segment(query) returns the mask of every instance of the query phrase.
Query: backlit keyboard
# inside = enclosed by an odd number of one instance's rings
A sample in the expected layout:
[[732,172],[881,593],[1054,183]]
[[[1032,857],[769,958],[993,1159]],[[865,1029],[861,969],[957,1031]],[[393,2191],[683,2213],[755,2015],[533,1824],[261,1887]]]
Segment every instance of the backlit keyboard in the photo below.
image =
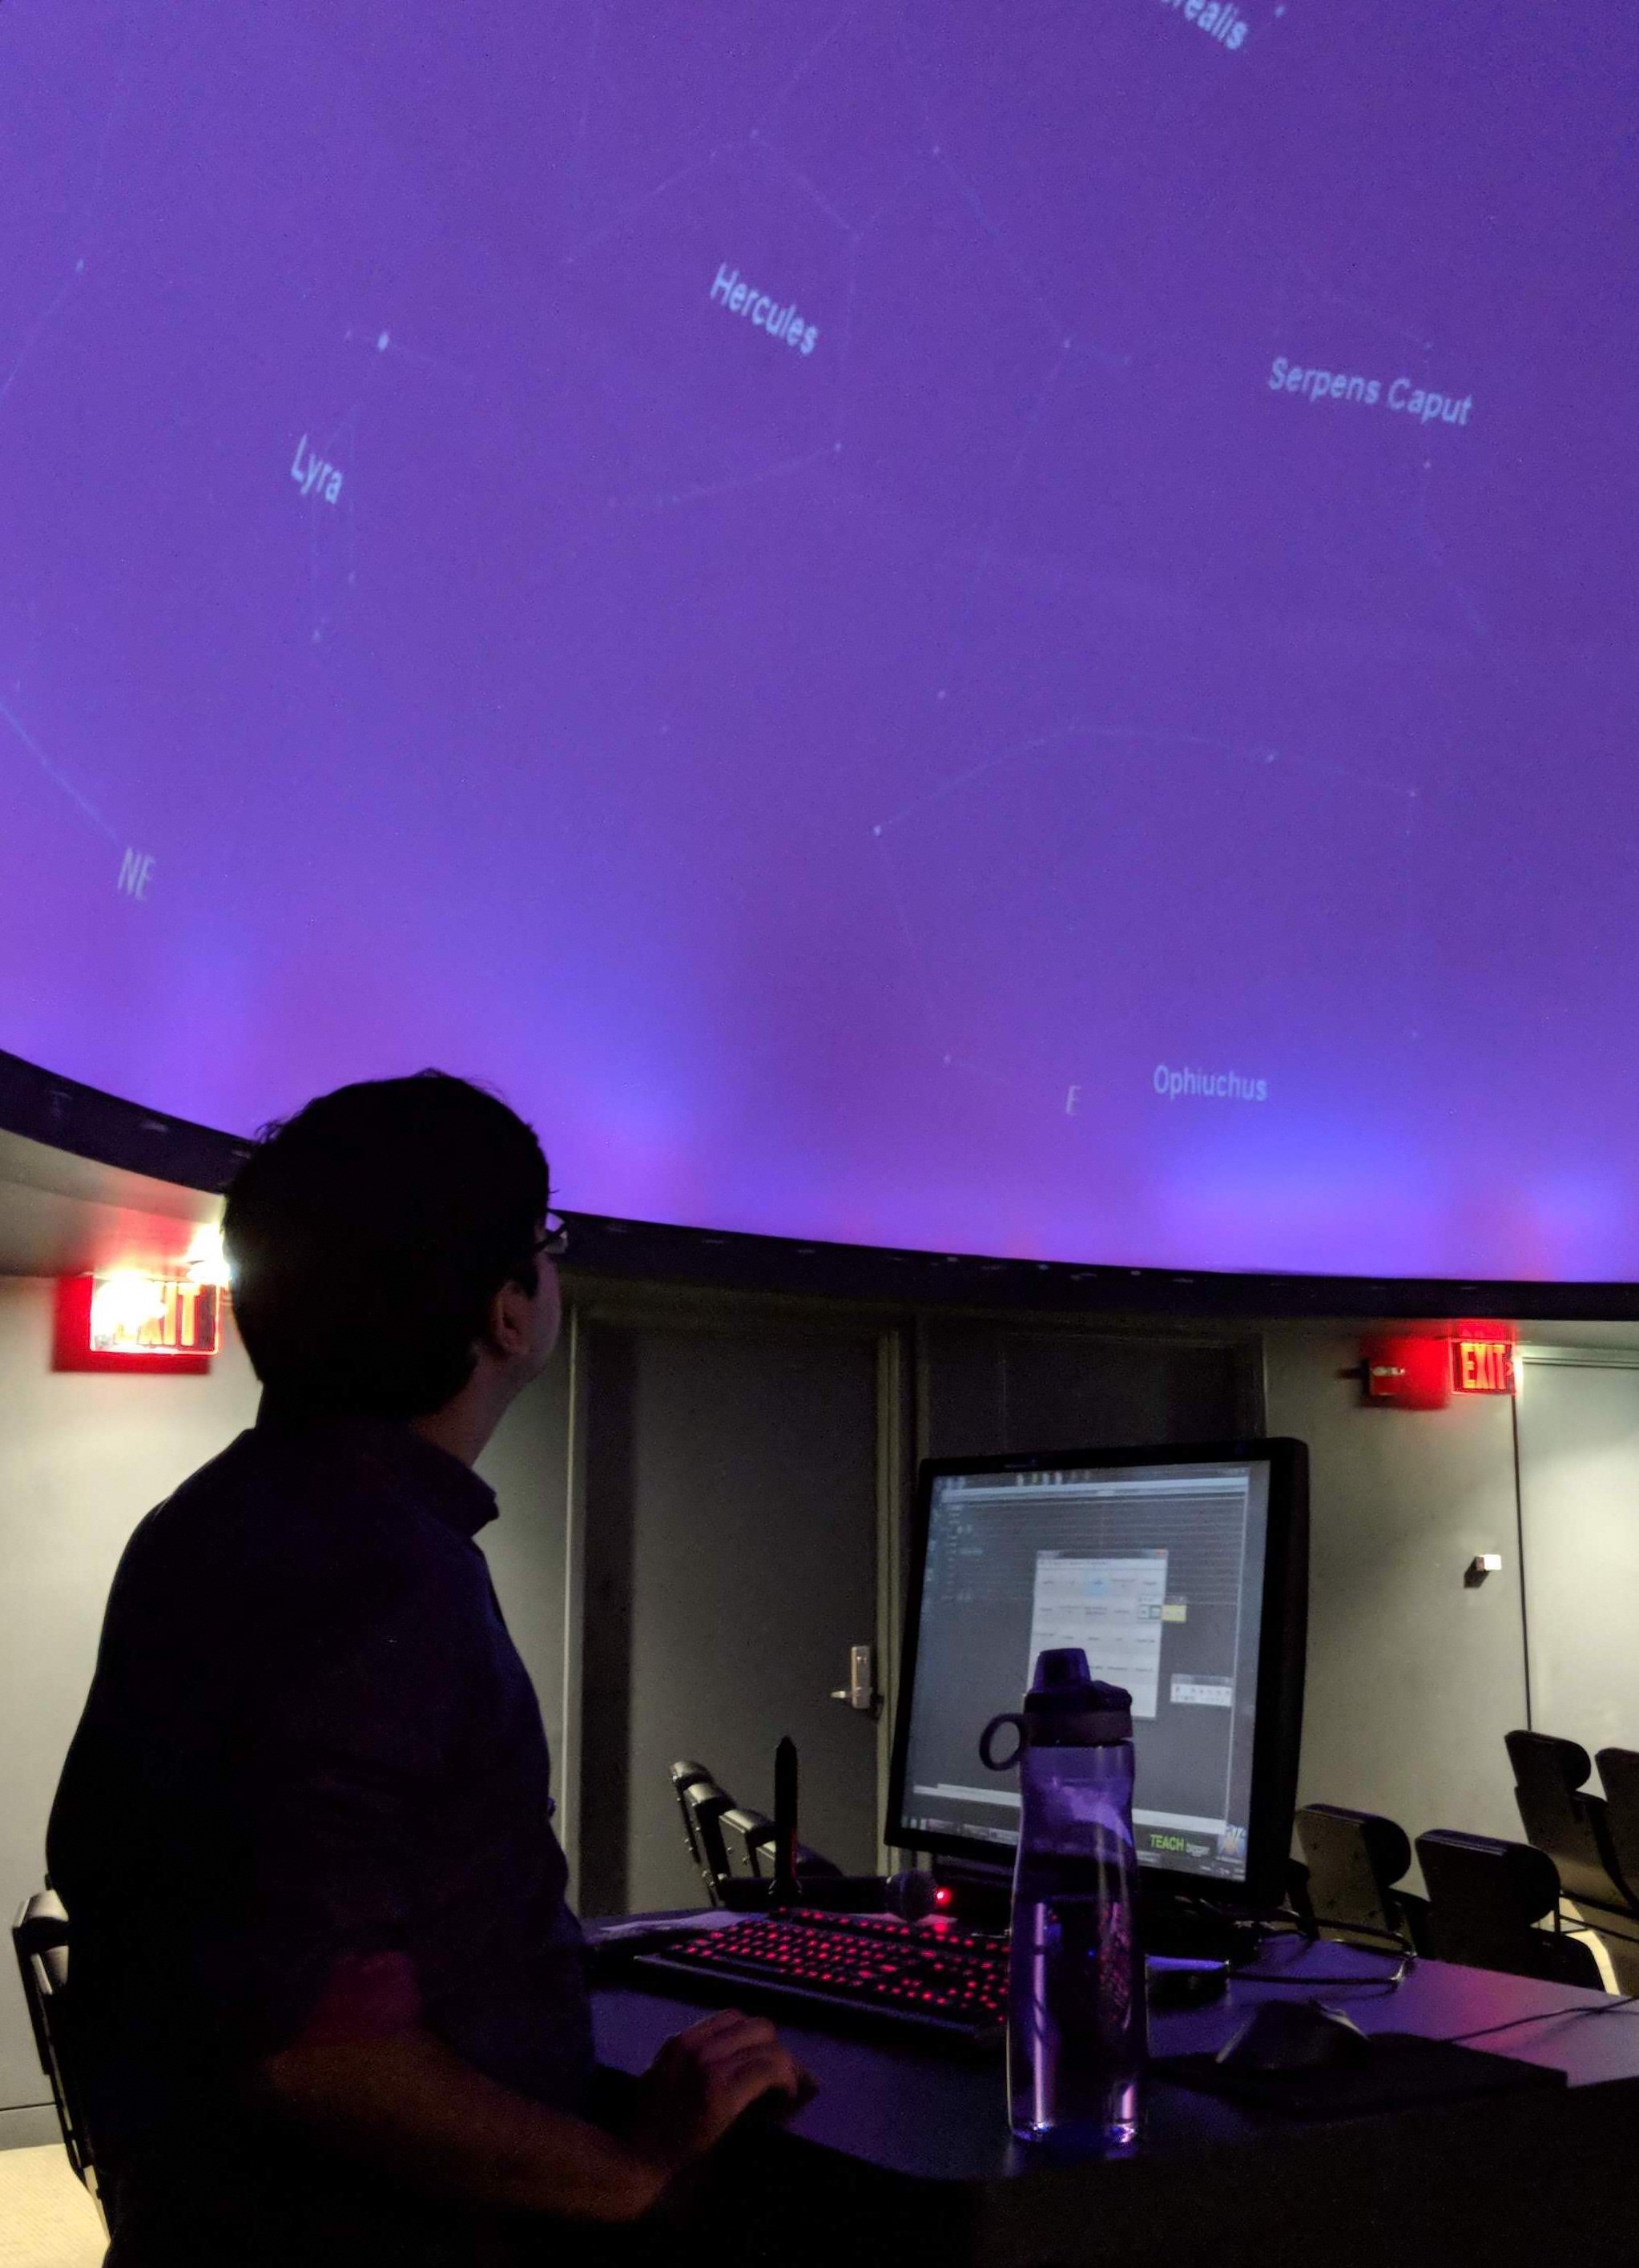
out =
[[656,1977],[687,1978],[717,1999],[790,2004],[792,2015],[822,2011],[868,2019],[869,2029],[910,2029],[976,2046],[1001,2042],[1006,2015],[1007,1941],[937,1918],[916,1923],[882,1914],[845,1914],[799,1910],[777,1917],[757,1916],[692,1937],[638,1958],[632,1966]]

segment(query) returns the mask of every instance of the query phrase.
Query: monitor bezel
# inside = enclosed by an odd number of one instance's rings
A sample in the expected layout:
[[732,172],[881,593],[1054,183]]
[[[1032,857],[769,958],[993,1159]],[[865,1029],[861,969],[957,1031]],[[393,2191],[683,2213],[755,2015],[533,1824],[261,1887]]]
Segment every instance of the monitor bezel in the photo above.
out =
[[1085,1447],[923,1460],[918,1467],[902,1638],[896,1684],[885,1839],[888,1845],[969,1867],[1011,1874],[1013,1854],[980,1838],[911,1829],[905,1817],[906,1770],[934,1484],[940,1477],[1021,1472],[1263,1462],[1270,1469],[1246,1878],[1239,1883],[1179,1868],[1148,1867],[1142,1871],[1146,1901],[1199,1897],[1229,1908],[1276,1909],[1284,1903],[1295,1811],[1306,1657],[1308,1591],[1308,1454],[1306,1444],[1290,1436],[1202,1443]]

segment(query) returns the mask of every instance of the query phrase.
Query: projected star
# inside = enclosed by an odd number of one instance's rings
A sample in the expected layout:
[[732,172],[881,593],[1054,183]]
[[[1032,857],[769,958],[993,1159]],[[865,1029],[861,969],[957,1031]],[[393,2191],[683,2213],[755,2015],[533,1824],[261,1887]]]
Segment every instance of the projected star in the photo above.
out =
[[[21,748],[48,778],[72,802],[85,820],[111,842],[119,843],[119,835],[7,704],[0,701],[0,718],[7,727],[14,746]],[[4,378],[0,379],[0,409],[86,273],[85,257],[77,257],[56,292],[34,321],[26,329]],[[4,427],[0,423],[0,450],[4,446]]]
[[[1278,1031],[1320,998],[1343,1020],[1359,985],[1358,935],[1371,927],[1386,1011],[1404,1035],[1416,990],[1412,925],[1376,923],[1377,892],[1386,875],[1409,902],[1419,797],[1415,785],[1356,775],[1326,759],[1165,729],[1100,725],[1083,718],[994,752],[873,825],[871,842],[923,1008],[922,1043],[941,1065],[1001,1082],[1033,1107],[1111,1060],[1141,1062],[1157,1030],[1211,1028],[1226,1016],[1236,1033]],[[1322,864],[1315,858],[1316,827],[1341,792],[1348,798],[1354,822]],[[1348,940],[1327,954],[1312,941],[1329,934]],[[1294,870],[1293,843],[1307,844],[1305,871]],[[1180,832],[1179,809],[1189,809],[1197,832]]]
[[[606,325],[623,275],[644,273],[660,257],[678,296],[658,319],[676,381],[692,384],[695,421],[720,402],[725,391],[716,335],[698,320],[723,262],[818,319],[813,356],[760,361],[749,375],[742,420],[718,440],[715,466],[693,431],[655,430],[680,475],[610,493],[611,507],[671,510],[823,474],[841,484],[896,482],[920,502],[937,489],[967,534],[985,538],[1062,371],[1078,357],[1121,372],[1132,352],[1079,328],[1049,297],[931,128],[896,18],[851,9],[832,20],[780,80],[735,122],[717,121],[711,142],[636,194],[601,207],[587,173],[610,95],[597,9],[593,12],[571,176],[572,239],[562,264]],[[939,259],[963,284],[944,320],[968,327],[941,340],[941,358],[973,364],[960,386],[929,388],[919,326],[908,321],[894,280],[910,244],[921,263]],[[1013,309],[1004,368],[983,367],[999,311]],[[986,408],[997,390],[1018,405],[1012,422],[993,422]],[[807,427],[802,446],[783,446],[793,423]],[[744,239],[768,244],[758,269]],[[766,443],[746,446],[759,420],[767,427]],[[963,468],[952,494],[952,461]]]
[[[1411,373],[1420,385],[1436,388],[1441,373],[1438,340],[1422,335],[1385,311],[1319,279],[1306,262],[1292,259],[1281,263],[1272,279],[1269,353],[1314,360],[1327,357],[1340,367],[1362,363],[1385,388],[1399,375]],[[1471,588],[1456,574],[1437,529],[1440,492],[1459,469],[1449,456],[1437,460],[1430,443],[1444,445],[1450,437],[1439,431],[1397,431],[1385,411],[1378,440],[1385,452],[1385,479],[1393,471],[1410,475],[1414,501],[1404,524],[1408,539],[1467,630],[1486,636],[1490,630]],[[1502,476],[1493,459],[1486,472],[1492,482]]]
[[[469,391],[476,386],[476,374],[467,365],[406,341],[390,328],[349,327],[342,342],[363,357],[362,376],[345,409],[310,432],[305,427],[290,471],[297,484],[295,503],[322,507],[307,510],[307,591],[311,642],[315,647],[329,640],[339,629],[359,584],[360,558],[356,512],[362,468],[370,441],[371,409],[381,402],[380,388],[397,380],[401,371],[409,383],[426,373]],[[310,475],[320,468],[335,478],[314,482]]]

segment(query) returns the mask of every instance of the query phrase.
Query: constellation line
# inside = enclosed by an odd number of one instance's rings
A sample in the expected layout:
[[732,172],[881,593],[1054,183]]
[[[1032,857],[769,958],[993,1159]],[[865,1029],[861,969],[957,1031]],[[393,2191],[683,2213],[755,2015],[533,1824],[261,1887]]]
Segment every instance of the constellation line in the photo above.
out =
[[44,751],[20,721],[4,702],[0,702],[0,716],[33,755],[47,775],[77,806],[85,816],[118,848],[121,837]]

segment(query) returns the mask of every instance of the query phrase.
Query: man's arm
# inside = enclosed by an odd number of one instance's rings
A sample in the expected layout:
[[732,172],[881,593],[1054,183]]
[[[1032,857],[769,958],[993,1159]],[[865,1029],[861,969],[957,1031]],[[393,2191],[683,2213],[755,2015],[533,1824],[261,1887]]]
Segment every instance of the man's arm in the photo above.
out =
[[255,1792],[257,1906],[249,1932],[254,1983],[248,2028],[259,2092],[338,2152],[374,2163],[404,2186],[507,2207],[605,2220],[634,2220],[654,2204],[671,2176],[714,2142],[746,2105],[770,2090],[797,2100],[804,2083],[768,2024],[723,2012],[669,2043],[636,2089],[633,2117],[622,2138],[520,2095],[465,2062],[426,2024],[417,1972],[406,1946],[415,1941],[419,1876],[427,1861],[420,1825],[445,1787],[464,1722],[463,1631],[447,1580],[390,1573],[379,1587],[365,1579],[347,1593],[342,1629],[320,1631],[261,1702],[246,1778]]
[[423,2027],[371,2039],[294,2044],[265,2059],[259,2074],[278,2107],[346,2154],[371,2162],[412,2187],[508,2209],[604,2221],[633,2220],[655,2205],[673,2176],[710,2147],[749,2104],[768,2095],[794,2105],[809,2088],[768,2022],[723,2010],[668,2042],[638,2086],[633,2116],[623,2137],[518,2095],[473,2069]]

